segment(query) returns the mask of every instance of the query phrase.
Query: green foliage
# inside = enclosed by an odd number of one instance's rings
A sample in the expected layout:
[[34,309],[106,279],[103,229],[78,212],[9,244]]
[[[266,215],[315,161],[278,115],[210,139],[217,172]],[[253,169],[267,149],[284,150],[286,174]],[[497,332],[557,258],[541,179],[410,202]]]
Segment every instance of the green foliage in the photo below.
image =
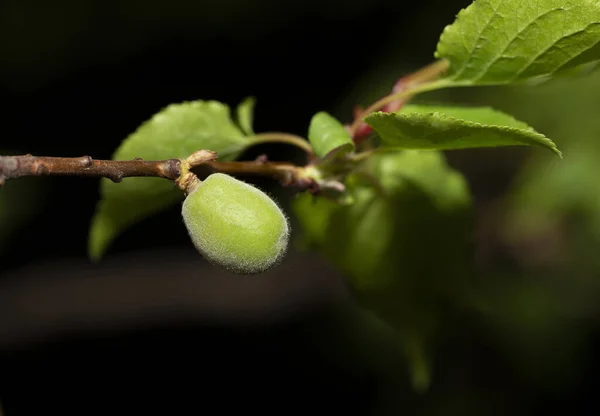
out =
[[465,107],[408,105],[400,113],[388,113],[378,112],[367,116],[365,120],[381,137],[382,149],[431,149],[442,150],[507,146],[515,146],[532,145],[545,147],[560,155],[562,155],[553,142],[526,124],[515,119],[508,115],[490,108],[473,108]]
[[[524,4],[515,0],[478,0],[460,13],[455,23],[446,28],[440,39],[435,56],[449,60],[450,68],[447,77],[438,82],[438,86],[489,84],[499,84],[539,77],[576,67],[599,58],[597,51],[600,38],[600,8],[595,0],[535,1]],[[412,105],[395,114],[375,113],[365,119],[380,136],[383,150],[414,149],[451,149],[521,145],[533,145],[545,147],[561,155],[553,142],[524,123],[490,108],[470,108]],[[245,135],[254,136],[252,122],[255,98],[248,98],[236,108],[237,122],[231,120],[228,107],[221,103],[201,101],[172,105],[156,115],[123,142],[113,158],[122,160],[137,157],[149,159],[182,158],[199,149],[216,150],[220,160],[233,160],[254,142]],[[179,201],[181,196],[174,186],[156,178],[125,179],[119,186],[103,179],[101,187],[102,197],[90,230],[89,252],[92,258],[99,259],[110,242],[127,227]],[[336,165],[339,156],[353,151],[354,143],[344,125],[325,112],[318,112],[309,125],[308,138],[317,156],[326,160],[329,165]]]
[[[523,182],[518,184],[512,196],[510,203],[514,204],[513,219],[514,223],[506,230],[521,236],[525,231],[535,233],[551,227],[558,218],[570,214],[583,214],[592,230],[600,237],[600,193],[589,191],[597,187],[597,176],[592,174],[598,170],[599,149],[594,149],[584,145],[568,145],[569,157],[564,164],[557,164],[552,161],[540,159],[531,160],[522,176]],[[538,174],[543,171],[543,175]]]
[[236,110],[237,118],[239,126],[244,133],[251,136],[255,134],[253,129],[254,109],[256,102],[255,97],[247,97],[243,102],[239,104]]
[[[596,191],[600,174],[600,126],[596,112],[600,105],[600,71],[578,78],[561,78],[534,88],[507,87],[499,89],[491,87],[465,90],[463,100],[473,103],[485,102],[527,120],[550,136],[560,138],[560,146],[566,157],[562,161],[547,152],[533,152],[516,166],[504,158],[510,170],[518,169],[510,186],[493,205],[497,211],[492,220],[495,235],[510,254],[513,267],[486,275],[480,293],[486,295],[480,300],[487,329],[494,336],[493,343],[503,349],[518,374],[536,385],[554,388],[575,385],[588,368],[585,358],[589,326],[581,323],[597,320],[596,306],[600,291],[598,251],[600,247],[600,200]],[[503,169],[501,156],[498,165],[490,169]]]
[[[326,112],[319,112],[311,119],[307,136],[315,156],[306,168],[297,166],[293,173],[322,192],[315,195],[302,191],[292,205],[300,225],[304,246],[317,251],[344,273],[358,303],[402,337],[404,352],[411,365],[414,386],[423,390],[430,382],[430,365],[427,349],[448,310],[473,299],[470,291],[472,255],[468,241],[471,230],[471,197],[465,178],[446,163],[442,150],[512,146],[538,146],[562,156],[554,142],[527,124],[494,108],[441,105],[406,105],[397,113],[375,112],[363,119],[378,134],[378,140],[365,139],[366,148],[377,150],[356,154],[351,134],[343,124]],[[478,0],[459,13],[455,22],[444,29],[434,56],[450,63],[442,79],[418,79],[405,90],[403,99],[413,98],[411,94],[447,87],[507,84],[545,80],[558,74],[579,75],[600,63],[600,0]],[[213,174],[185,198],[182,209],[183,220],[196,247],[208,260],[231,271],[247,273],[262,272],[278,261],[287,248],[288,228],[286,216],[261,192],[226,175]],[[152,117],[124,140],[113,156],[114,160],[184,158],[200,149],[216,151],[221,162],[235,160],[251,145],[260,141],[253,129],[255,98],[249,97],[236,107],[236,120],[232,120],[229,106],[215,101],[196,101],[170,105]],[[569,145],[570,163],[565,167],[560,159],[544,154],[532,170],[546,169],[543,175],[528,175],[511,202],[516,207],[506,232],[546,226],[557,211],[584,211],[594,218],[592,229],[600,236],[600,196],[593,189],[599,146]],[[128,227],[184,199],[182,193],[170,182],[155,178],[127,178],[118,184],[102,179],[100,200],[89,233],[89,255],[97,261],[112,241]],[[524,300],[513,306],[515,316],[505,321],[499,305],[484,311],[497,319],[499,327],[515,321],[527,311],[537,312],[552,302],[540,296],[538,308],[529,309]],[[537,109],[533,104],[528,116],[537,121],[536,115],[549,112],[553,118],[565,110]],[[531,314],[531,328],[552,325]],[[563,92],[546,100],[555,103]],[[559,136],[569,136],[566,131],[553,131]],[[5,212],[0,204],[0,222]],[[299,146],[310,154],[303,141]]]
[[459,13],[455,22],[445,28],[437,47],[436,57],[447,59],[450,63],[450,70],[445,80],[448,84],[464,85],[505,84],[550,75],[559,71],[600,59],[600,3],[596,0],[477,0]]
[[343,206],[322,198],[313,199],[310,195],[299,195],[293,206],[303,231],[305,244],[321,253],[348,276],[350,285],[361,303],[401,333],[407,340],[407,354],[413,358],[416,372],[412,376],[424,383],[422,357],[414,353],[415,345],[422,346],[432,335],[444,302],[457,301],[469,275],[470,250],[466,241],[466,234],[470,224],[470,194],[462,175],[447,165],[442,154],[435,151],[408,151],[376,154],[347,180],[348,191],[354,199],[353,205]]
[[507,196],[506,203],[509,212],[505,232],[512,235],[511,239],[522,238],[525,234],[532,235],[543,233],[571,217],[581,218],[583,227],[596,236],[600,236],[600,193],[591,191],[597,187],[597,179],[600,175],[600,144],[598,140],[600,128],[596,115],[600,102],[600,96],[597,92],[600,87],[600,73],[595,73],[591,76],[575,80],[563,80],[542,86],[532,91],[527,90],[511,89],[493,98],[500,105],[511,108],[520,115],[532,120],[553,134],[566,138],[561,145],[568,157],[560,162],[543,154],[536,154],[528,160],[519,173],[510,192]]
[[340,151],[352,151],[354,148],[354,144],[349,133],[339,121],[325,112],[320,112],[314,115],[310,123],[308,134],[308,138],[317,156],[322,157],[326,156],[336,149],[340,149]]
[[[173,158],[184,158],[199,149],[218,151],[219,160],[234,160],[252,143],[238,128],[231,119],[229,107],[216,101],[195,101],[170,105],[155,115],[124,140],[113,156],[113,160],[128,160],[138,157],[147,160],[159,160]],[[101,199],[92,222],[89,237],[89,253],[92,259],[98,260],[114,238],[128,227],[182,200],[181,192],[170,182],[158,178],[125,178],[122,182],[117,184],[105,179],[101,181]],[[250,124],[250,113],[247,107],[242,112],[245,120],[239,122],[248,128]]]

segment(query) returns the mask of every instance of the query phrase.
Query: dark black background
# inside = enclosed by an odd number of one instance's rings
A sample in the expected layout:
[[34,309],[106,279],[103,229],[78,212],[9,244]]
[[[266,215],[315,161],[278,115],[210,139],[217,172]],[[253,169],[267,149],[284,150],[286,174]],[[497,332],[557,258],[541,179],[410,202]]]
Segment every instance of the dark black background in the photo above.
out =
[[[401,353],[373,336],[374,351],[364,357],[355,333],[364,331],[338,274],[313,254],[293,251],[282,265],[265,276],[249,281],[213,270],[192,249],[176,207],[131,228],[111,246],[102,265],[91,265],[86,258],[87,229],[98,197],[97,180],[76,178],[41,178],[43,198],[37,202],[38,214],[11,234],[10,242],[0,256],[0,399],[6,416],[32,414],[141,414],[160,410],[167,414],[225,414],[247,412],[282,414],[342,413],[368,415],[387,409],[388,414],[508,414],[542,414],[547,409],[571,411],[593,398],[586,393],[586,379],[556,395],[528,390],[482,339],[469,339],[470,322],[462,322],[463,335],[438,346],[438,376],[429,394],[419,395],[410,391]],[[430,62],[439,33],[468,1],[319,1],[135,2],[13,1],[0,6],[1,81],[2,120],[0,147],[3,151],[41,155],[109,158],[119,143],[143,121],[169,103],[197,99],[215,99],[234,106],[247,96],[257,96],[256,131],[285,131],[304,136],[311,116],[322,109],[349,120],[357,82],[379,61],[399,63],[398,78],[406,66],[416,68]],[[248,151],[248,159],[266,151],[275,159],[300,157],[286,146],[270,145]],[[251,178],[258,184],[277,193],[272,182]],[[388,72],[381,82],[392,86]],[[345,313],[331,306],[348,305]]]

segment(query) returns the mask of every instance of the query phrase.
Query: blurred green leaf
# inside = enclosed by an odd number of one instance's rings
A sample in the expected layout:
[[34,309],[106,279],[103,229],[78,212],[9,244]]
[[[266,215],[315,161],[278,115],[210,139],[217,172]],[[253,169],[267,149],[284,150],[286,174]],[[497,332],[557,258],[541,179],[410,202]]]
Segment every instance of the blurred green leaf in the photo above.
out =
[[[486,167],[476,158],[467,156],[458,162],[468,170],[475,169],[474,178],[491,193],[493,200],[482,201],[480,241],[484,250],[485,268],[478,291],[481,330],[494,338],[489,342],[503,354],[521,380],[532,388],[563,389],[572,387],[588,368],[589,351],[585,351],[588,333],[598,322],[598,298],[600,294],[599,259],[597,254],[600,247],[600,202],[596,190],[600,171],[600,125],[597,114],[600,103],[600,71],[578,78],[556,78],[535,88],[523,88],[519,86],[490,87],[446,90],[449,94],[443,99],[466,102],[472,105],[491,105],[529,123],[556,140],[566,157],[559,159],[549,152],[528,152],[515,157],[510,152],[499,155],[492,151],[486,159]],[[485,185],[490,176],[514,180],[508,189]]]
[[595,0],[477,0],[459,13],[455,22],[446,27],[440,38],[435,55],[438,58],[446,58],[450,63],[450,70],[443,82],[458,85],[484,85],[511,83],[548,75],[567,68],[600,59],[600,50],[596,47],[600,41],[600,3]]
[[560,152],[552,141],[529,126],[502,112],[486,107],[472,108],[466,107],[411,105],[405,107],[400,113],[375,112],[364,119],[381,137],[382,149],[431,149],[442,150],[489,147],[530,145],[548,148],[560,156]]
[[415,384],[426,385],[424,353],[415,348],[424,346],[433,334],[443,302],[461,302],[456,294],[461,292],[467,278],[470,250],[466,242],[466,236],[470,226],[470,194],[462,175],[448,167],[442,154],[434,151],[404,151],[374,155],[367,161],[362,171],[352,174],[347,181],[347,188],[354,201],[352,205],[346,206],[302,193],[294,202],[294,209],[302,229],[305,244],[318,251],[345,273],[359,302],[397,330],[407,340],[406,353],[411,359]]
[[578,79],[563,79],[532,89],[509,88],[501,93],[490,96],[483,91],[486,100],[493,100],[495,105],[510,108],[521,117],[525,117],[549,133],[561,138],[561,146],[567,156],[561,161],[543,153],[536,153],[527,159],[515,178],[512,189],[506,195],[504,202],[507,209],[504,225],[501,229],[507,239],[514,241],[522,240],[529,235],[540,235],[554,228],[563,221],[577,218],[582,227],[600,238],[600,193],[592,191],[597,188],[597,179],[600,175],[600,141],[600,124],[597,117],[597,109],[600,105],[600,73],[595,73],[587,77]]
[[306,193],[301,193],[294,201],[293,208],[298,217],[302,231],[301,235],[298,240],[299,244],[307,248],[321,247],[325,244],[327,236],[327,227],[331,218],[335,211],[341,208],[341,205],[334,202],[327,198],[319,197]]
[[[232,160],[238,157],[251,142],[235,125],[231,119],[229,107],[216,101],[196,101],[170,105],[155,115],[124,140],[113,156],[113,160],[128,160],[138,157],[147,160],[159,160],[171,158],[183,158],[200,149],[212,150],[218,152],[219,160]],[[170,182],[159,178],[126,178],[120,183],[114,183],[107,179],[101,181],[101,198],[91,225],[89,236],[89,255],[94,260],[99,260],[108,246],[119,234],[132,225],[180,201],[184,195]]]
[[597,187],[599,151],[593,151],[589,146],[581,145],[568,145],[569,156],[564,165],[550,160],[539,159],[531,160],[523,169],[519,182],[513,192],[507,196],[508,202],[512,204],[511,223],[504,231],[507,237],[511,234],[510,239],[522,238],[524,233],[539,233],[555,226],[558,218],[566,218],[574,214],[583,214],[588,225],[600,236],[600,193],[592,191]]
[[343,125],[335,118],[325,112],[319,112],[313,116],[309,127],[308,138],[316,154],[320,157],[325,157],[334,150],[339,149],[343,151],[352,151],[354,148],[354,144],[349,133]]
[[239,104],[236,111],[237,117],[237,121],[242,131],[247,135],[252,136],[255,134],[253,128],[254,113],[254,109],[256,102],[255,97],[248,97]]

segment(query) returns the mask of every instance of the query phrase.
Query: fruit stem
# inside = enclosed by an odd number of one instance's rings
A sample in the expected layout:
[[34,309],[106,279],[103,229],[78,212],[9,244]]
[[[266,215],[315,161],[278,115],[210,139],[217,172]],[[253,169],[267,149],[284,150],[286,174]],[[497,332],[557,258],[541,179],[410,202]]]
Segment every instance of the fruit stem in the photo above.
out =
[[191,172],[187,172],[175,180],[175,182],[179,189],[183,191],[186,196],[192,193],[202,182],[197,176],[197,175]]
[[191,168],[216,160],[217,156],[217,152],[206,150],[198,150],[185,159],[180,161],[180,175],[175,181],[175,183],[179,189],[183,191],[186,196],[192,193],[200,185],[202,181],[197,177],[195,173],[191,172]]

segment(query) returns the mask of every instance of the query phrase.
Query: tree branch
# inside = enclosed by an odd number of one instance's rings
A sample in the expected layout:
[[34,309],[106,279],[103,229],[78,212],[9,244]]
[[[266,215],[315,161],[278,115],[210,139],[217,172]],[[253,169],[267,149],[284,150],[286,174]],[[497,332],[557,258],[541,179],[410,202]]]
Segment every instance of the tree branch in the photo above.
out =
[[306,190],[315,187],[315,182],[306,176],[304,168],[288,163],[279,163],[267,162],[265,158],[260,158],[255,161],[223,162],[214,161],[216,153],[202,150],[196,152],[186,159],[170,159],[154,161],[147,161],[140,159],[122,161],[118,160],[95,160],[88,156],[70,158],[35,156],[30,155],[14,156],[0,156],[0,187],[8,180],[28,176],[61,176],[104,177],[118,183],[125,177],[157,177],[177,181],[193,167],[205,166],[214,171],[232,174],[252,174],[270,177],[275,179],[285,186],[296,186]]
[[310,188],[314,185],[314,181],[304,175],[304,168],[289,163],[269,162],[259,160],[248,162],[222,162],[212,161],[205,164],[215,171],[223,173],[236,174],[244,174],[265,176],[278,180],[284,186],[295,186],[304,189]]
[[156,161],[146,161],[139,159],[125,161],[95,160],[88,156],[71,158],[53,157],[40,157],[29,155],[21,156],[0,156],[0,187],[7,180],[27,176],[70,176],[103,177],[119,183],[124,177],[159,177],[172,180],[178,179],[180,173],[180,159],[171,159]]

